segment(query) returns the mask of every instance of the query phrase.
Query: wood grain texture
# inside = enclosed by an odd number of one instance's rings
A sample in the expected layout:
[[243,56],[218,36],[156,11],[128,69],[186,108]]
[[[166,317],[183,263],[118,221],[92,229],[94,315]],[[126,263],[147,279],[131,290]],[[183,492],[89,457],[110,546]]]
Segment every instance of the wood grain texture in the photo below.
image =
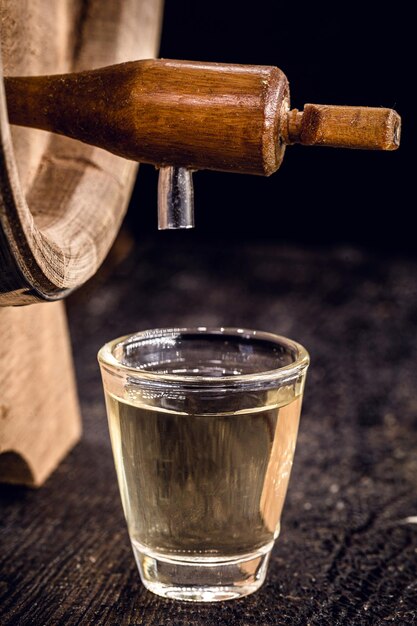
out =
[[132,62],[80,73],[45,76],[4,78],[11,123],[34,127],[71,137],[103,148],[128,159],[151,163],[157,166],[174,165],[194,169],[212,169],[252,174],[269,175],[278,169],[283,158],[286,143],[378,150],[394,150],[399,146],[401,122],[399,115],[392,109],[306,104],[302,112],[290,109],[288,81],[282,71],[275,67],[164,60],[166,59]]
[[[19,74],[34,75],[47,72],[66,71],[72,66],[74,27],[78,21],[81,8],[81,0],[62,0],[58,2],[49,3],[48,11],[45,11],[45,2],[36,0],[29,3],[24,0],[0,0],[0,12],[1,18],[0,35],[4,69],[5,74]],[[25,194],[33,181],[41,159],[49,140],[49,135],[33,129],[29,131],[24,129],[14,127],[10,129],[17,169],[22,190]]]
[[[416,524],[407,519],[416,515],[417,442],[415,380],[417,278],[417,261],[343,246],[319,251],[296,246],[232,244],[197,245],[189,240],[135,248],[131,257],[104,281],[98,277],[67,299],[84,420],[84,438],[41,489],[36,491],[7,486],[0,487],[0,623],[4,626],[310,626],[411,626],[417,623],[416,580],[417,563]],[[294,463],[283,514],[281,532],[273,552],[265,585],[255,594],[241,600],[209,605],[178,603],[154,596],[141,585],[126,529],[111,452],[100,375],[95,356],[97,346],[125,332],[174,325],[220,325],[227,323],[283,333],[303,342],[310,351],[311,359]]]
[[[7,253],[3,254],[5,280],[0,288],[0,305],[19,304],[62,297],[81,284],[94,273],[104,258],[117,233],[127,205],[137,166],[98,149],[29,129],[17,129],[17,153],[11,138],[3,92],[0,84],[0,149],[1,153],[0,222],[3,237],[8,241]],[[81,70],[156,54],[162,6],[161,0],[127,0],[121,3],[110,0],[91,0],[75,3],[51,3],[46,0],[35,0],[29,4],[22,1],[16,3],[3,1],[2,8],[3,29],[7,35],[2,42],[2,53],[9,73],[21,72],[27,58],[35,55],[37,62],[28,63],[28,72],[52,72],[55,58],[58,71]],[[23,46],[14,63],[16,36],[29,37],[26,21],[34,32],[34,40]],[[24,147],[37,142],[40,136],[40,145],[27,152]],[[51,45],[58,49],[52,54]],[[20,171],[23,177],[22,185],[19,176]]]
[[145,60],[76,74],[25,78],[4,78],[11,124],[32,126],[78,139],[99,146],[128,159],[160,165],[177,164],[193,169],[211,169],[268,175],[278,168],[283,157],[285,146],[280,140],[280,124],[289,104],[288,82],[282,71],[275,67],[163,60]]
[[300,143],[307,146],[328,146],[328,147],[391,151],[399,148],[401,129],[401,118],[394,110],[385,108],[305,104],[302,113],[295,109],[291,111],[288,117],[287,143]]
[[[0,79],[0,305],[32,304],[41,300],[62,297],[88,277],[100,264],[116,234],[127,204],[136,171],[136,165],[101,150],[33,129],[10,128]],[[70,347],[63,303],[56,303],[25,307],[0,307],[0,480],[37,486],[44,482],[58,463],[79,438],[81,429]],[[72,70],[149,55],[156,52],[162,3],[150,0],[116,2],[104,0],[50,2],[46,0],[3,0],[1,4],[1,40],[4,63],[9,73],[33,73]]]
[[80,437],[81,426],[64,304],[58,301],[47,306],[41,304],[16,308],[6,307],[0,308],[0,336],[2,347],[0,360],[0,482],[16,482],[36,486],[41,484]]

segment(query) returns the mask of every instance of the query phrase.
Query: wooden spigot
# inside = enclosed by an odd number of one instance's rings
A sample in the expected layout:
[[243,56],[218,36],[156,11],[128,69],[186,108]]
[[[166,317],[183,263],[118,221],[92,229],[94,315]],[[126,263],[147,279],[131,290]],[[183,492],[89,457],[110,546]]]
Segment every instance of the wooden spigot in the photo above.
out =
[[131,62],[74,74],[31,77],[7,77],[5,83],[9,119],[12,124],[34,127],[65,135],[103,148],[128,159],[158,165],[178,165],[193,169],[210,169],[268,175],[278,170],[286,143],[377,150],[393,150],[398,147],[400,138],[400,117],[393,109],[306,104],[303,111],[290,110],[288,81],[283,72],[276,67],[235,65],[166,60],[162,59]]
[[[399,146],[401,118],[393,109],[306,104],[303,111],[290,110],[289,85],[284,73],[275,67],[192,62],[159,59],[130,62],[75,74],[29,77],[7,77],[5,83],[9,119],[12,124],[34,127],[61,134],[98,146],[125,158],[162,167],[173,166],[190,170],[207,169],[265,175],[270,175],[280,167],[286,145],[294,144],[326,146],[375,150],[394,150]],[[179,180],[176,174],[165,179]]]

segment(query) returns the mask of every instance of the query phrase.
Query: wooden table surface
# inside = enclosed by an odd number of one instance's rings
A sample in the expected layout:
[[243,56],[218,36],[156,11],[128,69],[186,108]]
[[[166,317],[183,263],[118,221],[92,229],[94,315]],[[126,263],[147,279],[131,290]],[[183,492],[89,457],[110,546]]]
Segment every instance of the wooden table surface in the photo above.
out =
[[[269,243],[265,245],[196,244],[194,239],[162,237],[158,245],[141,245],[110,275],[105,272],[71,297],[69,311],[84,423],[84,438],[40,491],[0,486],[0,622],[2,626],[75,625],[217,626],[252,625],[330,626],[347,625],[410,626],[417,623],[417,262],[342,248],[315,251]],[[279,332],[302,342],[312,354],[296,457],[279,539],[276,545],[265,585],[258,593],[241,600],[207,606],[177,603],[156,597],[142,588],[132,555],[121,509],[110,447],[96,353],[102,343],[121,334],[154,326],[187,325],[237,325]]]

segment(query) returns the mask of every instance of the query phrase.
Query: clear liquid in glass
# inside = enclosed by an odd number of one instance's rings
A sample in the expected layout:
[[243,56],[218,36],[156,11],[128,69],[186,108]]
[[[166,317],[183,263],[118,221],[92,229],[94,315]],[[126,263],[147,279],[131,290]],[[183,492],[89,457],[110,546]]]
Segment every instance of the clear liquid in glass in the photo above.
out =
[[207,415],[203,413],[181,414],[119,399],[107,393],[106,400],[110,430],[123,506],[133,546],[152,553],[185,559],[200,559],[232,558],[270,548],[279,531],[279,522],[289,480],[297,434],[302,397],[289,397],[282,404],[243,412]]

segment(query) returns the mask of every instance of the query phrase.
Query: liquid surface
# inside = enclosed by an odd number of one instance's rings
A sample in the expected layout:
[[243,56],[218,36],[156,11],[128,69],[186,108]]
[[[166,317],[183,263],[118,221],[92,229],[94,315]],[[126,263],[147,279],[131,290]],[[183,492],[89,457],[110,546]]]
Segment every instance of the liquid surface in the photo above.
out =
[[162,411],[117,398],[107,392],[106,399],[111,438],[122,501],[132,541],[155,553],[186,558],[213,558],[219,555],[225,557],[250,553],[270,543],[278,535],[280,517],[290,476],[301,405],[301,396],[289,398],[280,406],[257,409],[248,413],[207,415],[197,414],[179,415],[166,409]]

